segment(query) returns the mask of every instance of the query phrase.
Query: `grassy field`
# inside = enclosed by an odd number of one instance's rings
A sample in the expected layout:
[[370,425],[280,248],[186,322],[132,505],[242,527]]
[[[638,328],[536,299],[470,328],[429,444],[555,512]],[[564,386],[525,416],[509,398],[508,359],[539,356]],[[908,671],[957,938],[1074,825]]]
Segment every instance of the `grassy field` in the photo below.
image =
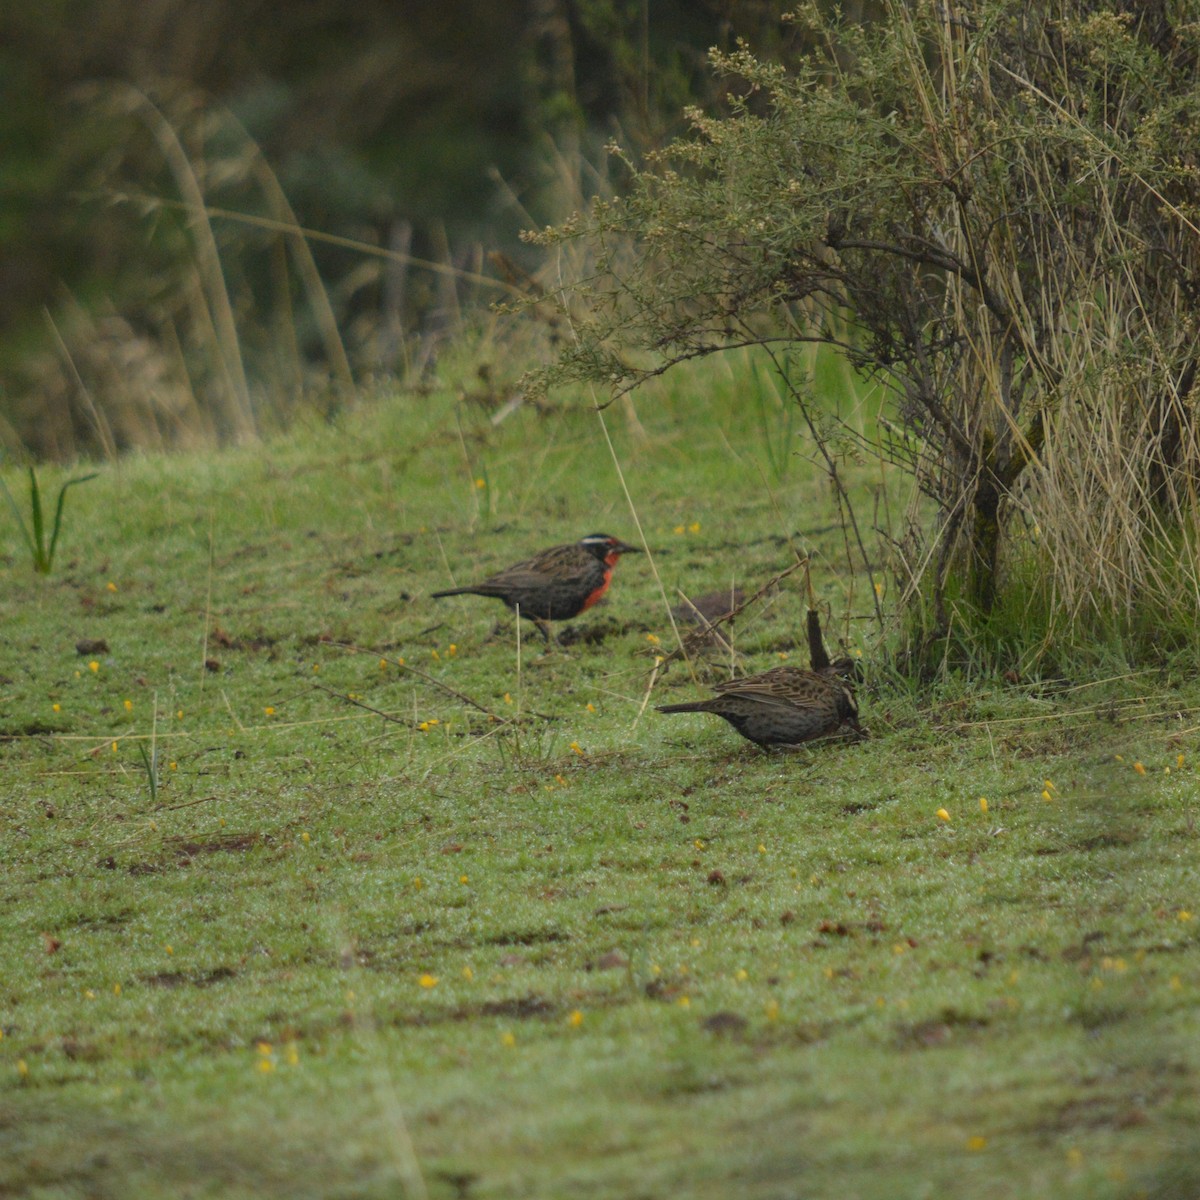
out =
[[[869,577],[851,574],[829,495],[786,408],[712,366],[630,409],[518,411],[497,427],[453,390],[391,398],[268,445],[202,457],[126,458],[71,493],[55,572],[36,578],[11,520],[1,525],[0,752],[0,1197],[608,1198],[1193,1197],[1200,1195],[1200,873],[1197,866],[1196,681],[1159,670],[1049,683],[943,685],[932,698],[908,693],[879,666]],[[872,739],[766,756],[712,716],[658,716],[652,705],[701,695],[729,659],[654,667],[675,642],[667,605],[731,583],[751,592],[796,561],[792,546],[814,553],[814,585],[850,648],[865,652],[861,712]],[[597,529],[646,544],[654,553],[622,559],[607,603],[564,628],[572,643],[549,654],[493,600],[427,595]],[[741,670],[805,661],[801,575],[793,574],[735,625]],[[869,464],[848,465],[871,525],[896,521],[903,487]]]

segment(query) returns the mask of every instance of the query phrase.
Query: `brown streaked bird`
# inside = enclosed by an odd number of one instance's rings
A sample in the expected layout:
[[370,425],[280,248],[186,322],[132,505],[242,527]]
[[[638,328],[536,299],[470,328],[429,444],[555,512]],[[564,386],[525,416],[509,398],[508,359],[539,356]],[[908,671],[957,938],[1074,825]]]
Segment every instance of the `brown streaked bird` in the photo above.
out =
[[550,640],[549,621],[570,619],[596,604],[608,589],[615,564],[623,553],[638,552],[639,548],[604,533],[594,533],[574,543],[552,547],[489,577],[477,584],[435,592],[433,598],[467,594],[498,598],[520,616],[533,621],[549,645]]
[[851,684],[840,674],[840,662],[820,671],[783,666],[755,675],[715,684],[716,696],[706,700],[662,706],[657,711],[664,713],[699,712],[716,714],[732,725],[739,734],[763,748],[794,746],[838,731],[845,723],[861,736],[867,735],[858,722],[858,710]]

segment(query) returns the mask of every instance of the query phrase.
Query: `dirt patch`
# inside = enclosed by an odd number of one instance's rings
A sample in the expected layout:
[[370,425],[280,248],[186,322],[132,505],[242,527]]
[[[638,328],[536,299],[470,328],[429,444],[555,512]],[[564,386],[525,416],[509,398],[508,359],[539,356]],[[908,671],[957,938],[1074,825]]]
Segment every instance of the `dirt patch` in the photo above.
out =
[[537,993],[530,993],[524,996],[484,1002],[473,1011],[458,1010],[463,1016],[508,1017],[521,1020],[550,1017],[555,1011],[555,1006],[543,996]]
[[904,1022],[896,1024],[895,1031],[897,1045],[901,1048],[933,1048],[951,1043],[964,1033],[974,1033],[990,1024],[987,1019],[968,1015],[952,1010],[945,1010],[940,1016],[916,1022]]
[[736,1036],[745,1032],[749,1023],[747,1018],[736,1012],[723,1010],[719,1011],[704,1019],[701,1023],[701,1027],[708,1032],[723,1036]]
[[646,633],[650,628],[642,622],[620,622],[613,618],[605,618],[582,625],[571,624],[565,627],[557,634],[557,641],[560,646],[568,647],[574,645],[601,645],[610,637],[622,636],[631,632]]
[[519,945],[526,946],[566,942],[570,940],[568,935],[553,929],[543,930],[515,931],[500,933],[485,939],[485,944],[500,946]]
[[233,636],[219,626],[214,626],[210,638],[211,644],[227,649],[253,652],[271,649],[277,644],[278,639],[267,635],[260,634],[255,636],[245,637]]
[[22,725],[13,726],[0,730],[0,742],[5,742],[19,740],[23,738],[30,737],[56,734],[64,731],[62,728],[35,721]]
[[229,833],[201,841],[182,837],[169,837],[164,839],[164,847],[184,860],[203,854],[224,852],[233,853],[242,852],[267,841],[260,833],[249,833],[245,834]]
[[189,986],[203,988],[234,977],[237,973],[231,968],[223,966],[204,972],[162,972],[138,977],[142,982],[150,986],[170,989],[183,986]]

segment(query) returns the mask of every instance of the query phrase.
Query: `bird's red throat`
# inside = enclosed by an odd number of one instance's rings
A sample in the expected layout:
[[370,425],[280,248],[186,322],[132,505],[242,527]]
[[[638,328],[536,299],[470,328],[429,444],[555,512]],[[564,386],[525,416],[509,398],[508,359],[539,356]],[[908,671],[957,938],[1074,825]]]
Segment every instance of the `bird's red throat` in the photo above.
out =
[[606,561],[607,567],[601,584],[589,594],[581,607],[581,611],[588,609],[598,602],[609,587],[613,569],[612,565],[619,555],[610,555]]

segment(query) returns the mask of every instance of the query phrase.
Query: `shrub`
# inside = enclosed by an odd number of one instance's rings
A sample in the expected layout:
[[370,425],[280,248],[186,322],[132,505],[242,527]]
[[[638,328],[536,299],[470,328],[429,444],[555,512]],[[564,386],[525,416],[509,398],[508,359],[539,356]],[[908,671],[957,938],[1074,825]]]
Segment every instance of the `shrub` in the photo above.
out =
[[[1164,4],[1132,5],[1127,13],[1087,0],[1046,7],[1013,0],[957,5],[885,1],[878,21],[856,24],[808,3],[794,17],[806,30],[807,52],[789,64],[763,63],[747,49],[711,57],[732,88],[726,113],[688,112],[692,133],[640,165],[626,158],[630,191],[535,237],[546,245],[582,240],[593,248],[597,271],[559,291],[578,336],[559,361],[529,382],[536,389],[567,378],[600,380],[617,395],[682,361],[750,344],[771,355],[818,438],[826,435],[791,361],[803,343],[828,343],[889,390],[893,417],[871,441],[876,452],[907,467],[937,514],[899,544],[917,662],[944,661],[946,638],[988,629],[999,611],[1027,612],[1041,625],[1022,632],[1030,666],[1053,644],[1117,634],[1131,653],[1145,648],[1143,635],[1196,610],[1200,587],[1194,543],[1200,451],[1194,420],[1197,318],[1200,313],[1200,96],[1196,31]],[[1005,589],[1038,593],[1015,605]]]

